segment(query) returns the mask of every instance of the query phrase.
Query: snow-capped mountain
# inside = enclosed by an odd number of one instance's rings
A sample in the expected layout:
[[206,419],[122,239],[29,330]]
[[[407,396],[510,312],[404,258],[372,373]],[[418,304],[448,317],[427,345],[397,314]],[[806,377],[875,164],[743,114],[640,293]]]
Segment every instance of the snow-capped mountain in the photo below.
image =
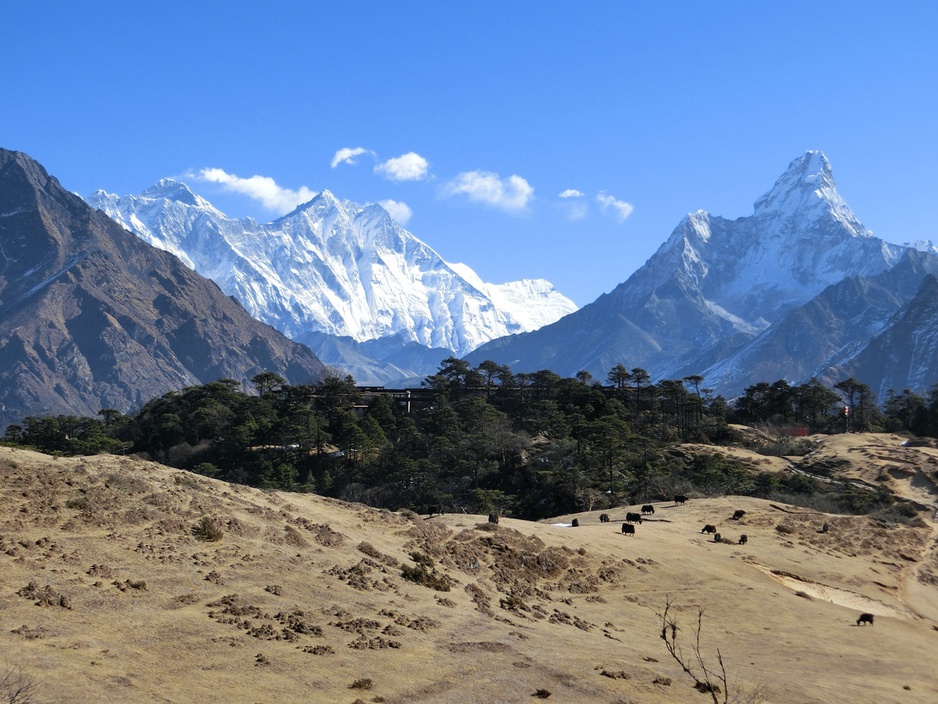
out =
[[[866,230],[837,191],[828,159],[819,151],[809,151],[793,161],[771,189],[756,201],[752,216],[729,220],[701,211],[687,215],[659,250],[623,284],[580,310],[534,332],[489,342],[467,357],[474,362],[489,359],[511,366],[517,372],[548,368],[565,376],[584,370],[602,379],[615,364],[644,368],[656,379],[701,373],[742,350],[763,331],[831,286],[849,277],[872,277],[894,266],[910,248],[883,242]],[[783,378],[783,360],[771,369]],[[824,334],[819,329],[806,334]]]
[[836,190],[829,161],[820,151],[810,151],[790,164],[771,190],[755,201],[753,216],[730,220],[701,211],[686,216],[654,256],[626,284],[639,299],[677,277],[699,290],[714,312],[740,331],[759,330],[846,276],[871,276],[895,264],[904,248],[881,241],[865,228]]
[[[731,395],[760,382],[782,379],[797,385],[814,377],[832,385],[852,373],[857,355],[869,348],[870,341],[891,325],[891,320],[902,313],[916,295],[925,280],[938,274],[938,257],[911,248],[894,267],[873,277],[849,277],[827,288],[807,303],[794,309],[734,354],[729,355],[708,369],[685,370],[686,374],[701,373],[715,393]],[[890,386],[905,372],[894,364],[889,375]],[[922,380],[910,378],[899,389],[911,386],[918,388]],[[879,374],[869,379],[872,386],[887,378]],[[864,371],[876,366],[868,363]],[[863,355],[869,361],[871,354]]]
[[262,225],[251,219],[230,219],[181,183],[166,178],[138,196],[117,196],[99,190],[86,200],[151,244],[175,254],[199,273],[214,280],[227,293],[238,299],[249,313],[299,341],[307,341],[311,333],[322,332],[363,342],[392,336],[430,348],[444,348],[461,355],[494,338],[532,330],[576,310],[576,305],[543,279],[497,285],[484,283],[469,267],[446,263],[435,251],[397,224],[380,205],[362,206],[338,199],[328,190],[276,221]]

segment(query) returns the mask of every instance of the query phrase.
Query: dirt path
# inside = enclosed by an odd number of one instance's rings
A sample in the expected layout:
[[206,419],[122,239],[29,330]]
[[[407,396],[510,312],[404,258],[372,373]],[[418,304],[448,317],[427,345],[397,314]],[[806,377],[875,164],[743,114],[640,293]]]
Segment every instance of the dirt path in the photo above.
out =
[[938,525],[933,519],[929,519],[930,535],[920,560],[910,564],[901,571],[898,580],[899,599],[918,617],[931,621],[938,629]]

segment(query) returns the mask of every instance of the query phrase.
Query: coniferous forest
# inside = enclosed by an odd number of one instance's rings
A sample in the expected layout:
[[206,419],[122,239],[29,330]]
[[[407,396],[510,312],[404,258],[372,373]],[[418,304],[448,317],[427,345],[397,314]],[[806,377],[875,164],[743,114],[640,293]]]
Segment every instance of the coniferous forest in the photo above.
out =
[[[797,456],[809,452],[808,434],[868,431],[902,432],[914,436],[938,437],[938,384],[925,398],[906,390],[879,404],[867,385],[850,378],[829,389],[816,379],[795,387],[784,381],[751,385],[733,404],[701,387],[701,376],[652,383],[647,371],[616,365],[602,381],[583,373],[568,379],[548,371],[515,374],[507,367],[486,361],[475,367],[451,357],[408,398],[384,390],[359,388],[352,377],[331,377],[316,385],[292,386],[270,371],[253,377],[254,393],[245,393],[235,381],[223,379],[163,395],[128,416],[106,408],[96,417],[30,417],[6,429],[6,442],[60,454],[128,453],[231,482],[266,488],[309,492],[396,510],[493,512],[531,519],[687,495],[753,495],[850,513],[891,512],[901,519],[902,512],[887,492],[860,491],[846,483],[823,481],[806,472],[775,473],[755,471],[719,452],[719,446],[740,445],[768,455]],[[733,427],[741,423],[764,430],[758,443]]]

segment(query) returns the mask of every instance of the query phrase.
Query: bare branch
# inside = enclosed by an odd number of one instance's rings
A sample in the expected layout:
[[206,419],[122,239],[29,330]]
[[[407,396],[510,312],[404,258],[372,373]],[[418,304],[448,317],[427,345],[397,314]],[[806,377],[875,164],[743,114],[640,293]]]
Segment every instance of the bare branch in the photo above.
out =
[[38,704],[37,694],[39,686],[37,681],[33,676],[25,674],[20,667],[11,667],[0,673],[0,704]]
[[[694,639],[691,646],[696,667],[700,675],[695,670],[693,663],[686,658],[678,641],[679,626],[671,611],[674,601],[667,595],[664,611],[656,613],[661,620],[661,638],[672,657],[693,680],[698,691],[709,693],[714,704],[722,704],[716,695],[723,692],[723,704],[729,704],[729,691],[725,666],[721,653],[717,649],[717,657],[720,667],[720,674],[707,667],[702,651],[701,638],[704,611],[699,606],[697,623],[694,629]],[[717,684],[716,679],[723,685]]]

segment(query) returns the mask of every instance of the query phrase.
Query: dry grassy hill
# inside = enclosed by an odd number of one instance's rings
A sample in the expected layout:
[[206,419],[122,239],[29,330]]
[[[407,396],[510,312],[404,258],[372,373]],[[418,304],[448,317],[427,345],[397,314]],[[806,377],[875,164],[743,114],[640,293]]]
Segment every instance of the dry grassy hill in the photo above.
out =
[[[599,523],[599,511],[534,523],[505,519],[493,526],[480,516],[393,513],[316,497],[255,490],[124,457],[53,458],[26,451],[0,448],[0,672],[33,680],[32,702],[386,702],[481,703],[534,701],[550,692],[550,702],[709,702],[665,650],[660,613],[670,598],[685,656],[690,660],[698,607],[704,609],[701,654],[716,669],[719,649],[727,670],[731,702],[934,702],[938,700],[938,571],[933,516],[924,513],[924,527],[882,524],[865,517],[834,516],[750,498],[692,499],[682,506],[661,502],[630,538],[619,531],[626,508],[609,511],[613,522]],[[852,437],[845,452],[860,467],[895,448],[888,436]],[[916,474],[886,468],[891,487],[906,482],[917,499],[934,501],[934,492]],[[728,543],[700,533],[706,523],[714,524]],[[876,615],[873,627],[855,625],[861,611]],[[450,589],[443,592],[402,577],[405,566],[418,581]],[[737,508],[747,512],[739,522],[730,518]],[[887,464],[905,467],[890,453]]]

